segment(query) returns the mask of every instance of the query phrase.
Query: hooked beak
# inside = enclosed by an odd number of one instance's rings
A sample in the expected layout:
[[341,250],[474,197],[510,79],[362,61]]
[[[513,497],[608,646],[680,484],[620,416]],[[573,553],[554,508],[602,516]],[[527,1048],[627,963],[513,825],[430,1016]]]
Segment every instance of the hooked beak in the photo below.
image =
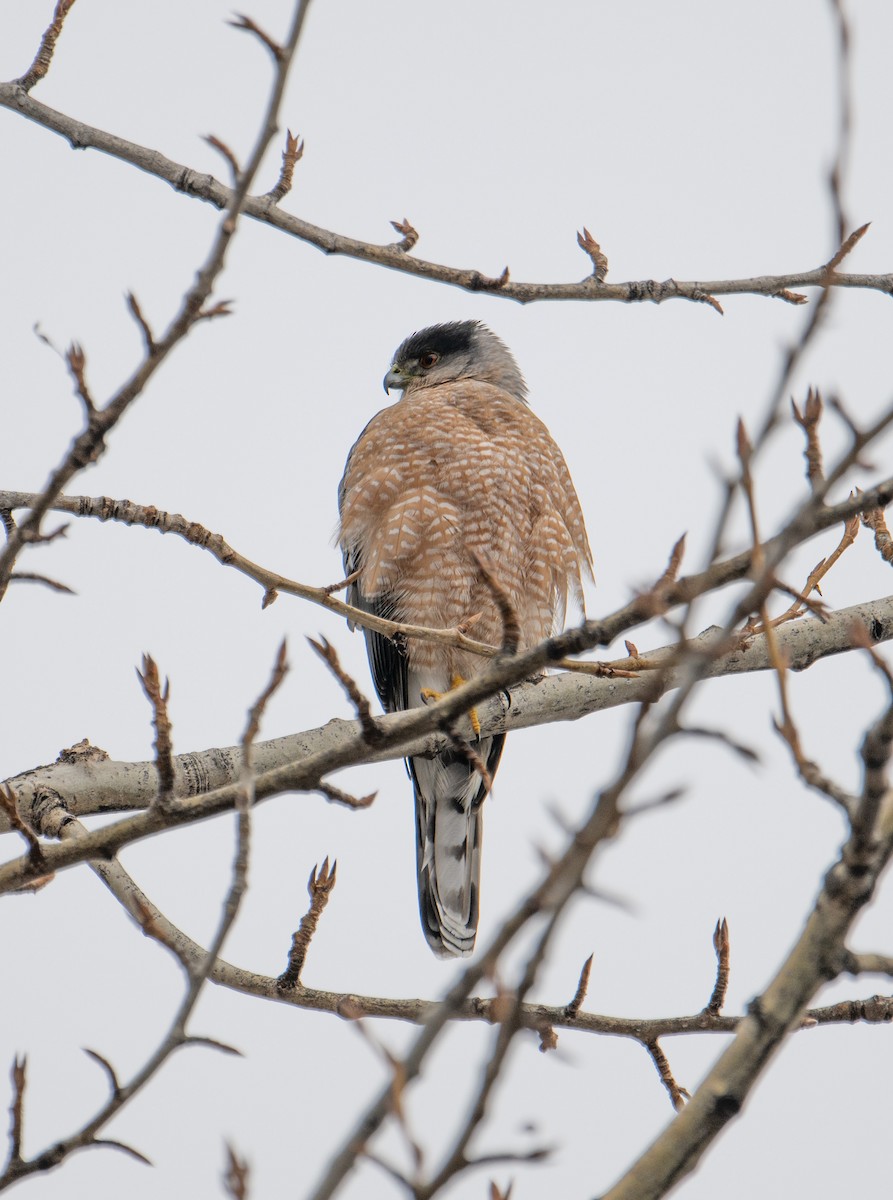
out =
[[407,381],[406,376],[402,369],[395,364],[392,364],[383,380],[383,386],[386,393],[389,394],[389,390],[392,386],[397,389],[405,389]]

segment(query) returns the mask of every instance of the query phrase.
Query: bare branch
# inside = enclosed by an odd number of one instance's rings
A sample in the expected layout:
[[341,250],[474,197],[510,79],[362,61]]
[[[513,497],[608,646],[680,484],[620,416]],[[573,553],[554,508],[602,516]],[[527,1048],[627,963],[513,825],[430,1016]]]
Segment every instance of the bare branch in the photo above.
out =
[[663,591],[671,584],[676,582],[684,553],[687,534],[683,533],[677,540],[672,549],[666,569],[655,583],[653,590],[657,592]]
[[117,1074],[112,1066],[106,1058],[97,1052],[88,1048],[84,1048],[84,1052],[102,1068],[109,1082],[111,1095],[113,1099],[117,1099],[120,1095],[122,1090]]
[[237,1152],[231,1144],[225,1142],[227,1159],[223,1180],[228,1196],[233,1200],[248,1200],[249,1196],[248,1186],[250,1173],[249,1165],[246,1160],[240,1158]]
[[10,578],[10,582],[27,582],[39,584],[61,594],[76,595],[76,591],[67,585],[42,574],[30,572],[13,572]]
[[10,829],[20,834],[28,845],[28,853],[38,871],[43,866],[40,840],[27,823],[21,819],[18,810],[18,801],[15,792],[8,785],[0,785],[0,808],[5,816]]
[[802,414],[792,397],[791,403],[794,419],[803,430],[806,436],[806,443],[805,455],[807,467],[807,477],[814,492],[824,479],[821,449],[818,430],[823,408],[822,400],[819,391],[809,388],[804,408]]
[[804,1008],[818,987],[847,967],[842,948],[853,923],[870,897],[893,851],[893,820],[889,815],[869,842],[855,826],[826,879],[799,939],[763,994],[751,1003],[748,1015],[739,1025],[728,1049],[721,1055],[669,1130],[661,1134],[606,1196],[604,1200],[656,1200],[693,1170],[703,1153],[730,1120],[739,1114],[748,1094],[787,1035],[802,1025]]
[[303,157],[304,149],[304,142],[299,135],[292,135],[291,130],[287,130],[285,148],[282,153],[282,161],[279,178],[273,188],[266,194],[265,198],[274,204],[278,204],[290,191],[292,187],[294,170],[297,163]]
[[884,561],[893,564],[893,540],[887,527],[882,508],[866,508],[862,513],[862,523],[873,532],[875,547]]
[[507,592],[487,563],[473,551],[469,550],[477,570],[489,591],[498,611],[502,626],[502,641],[499,653],[503,655],[512,655],[516,653],[521,639],[521,631],[517,613]]
[[293,936],[287,967],[277,981],[280,988],[284,990],[299,987],[300,978],[312,938],[317,928],[320,917],[328,902],[329,897],[336,882],[337,861],[333,861],[330,869],[328,856],[320,867],[312,870],[308,883],[308,890],[311,900],[310,907],[300,923],[299,928]]
[[[365,1018],[388,1019],[424,1025],[439,1011],[436,1002],[413,999],[394,999],[300,987],[283,990],[278,979],[250,972],[217,958],[209,976],[210,981],[240,993],[356,1021]],[[566,1005],[551,1006],[523,1003],[517,1013],[522,1026],[536,1032],[551,1026],[592,1034],[626,1038],[646,1044],[660,1038],[696,1034],[733,1034],[745,1016],[713,1016],[705,1010],[690,1016],[642,1018],[625,1018],[580,1011],[571,1016]],[[138,887],[117,859],[109,863],[91,862],[91,868],[147,935],[159,941],[185,965],[205,961],[208,952],[175,926]],[[893,999],[875,998],[805,1011],[800,1027],[861,1021],[872,1023],[890,1022]],[[503,998],[470,997],[454,1006],[449,1020],[494,1023],[507,1016]],[[868,971],[890,974],[888,958],[872,955],[846,955],[841,961],[841,971],[852,974]]]
[[858,798],[838,784],[820,768],[818,764],[806,756],[802,748],[797,731],[792,722],[788,724],[775,722],[774,727],[789,747],[797,771],[804,784],[830,799],[839,806],[850,820],[854,816],[858,802]]
[[395,231],[402,235],[399,242],[392,244],[403,253],[409,253],[419,241],[419,234],[406,217],[401,221],[392,221],[390,222]]
[[893,673],[885,661],[873,648],[864,630],[856,631],[856,640],[862,642],[878,673],[887,685],[889,704],[866,733],[861,750],[864,769],[862,793],[853,820],[853,835],[857,838],[858,848],[873,845],[876,835],[876,827],[881,808],[889,789],[888,778],[888,769],[893,748]]
[[[485,1120],[493,1090],[499,1078],[516,1035],[524,1026],[522,1012],[524,1000],[535,982],[560,917],[561,905],[556,905],[524,966],[515,990],[497,995],[493,1008],[498,1014],[499,1027],[490,1056],[486,1064],[476,1092],[472,1099],[467,1117],[441,1167],[427,1184],[415,1187],[419,1200],[429,1200],[452,1179],[467,1169],[493,1160],[488,1156],[484,1159],[469,1159],[468,1149],[472,1139]],[[537,1029],[541,1036],[541,1050],[553,1048],[558,1039],[547,1022],[541,1022]],[[536,1153],[541,1157],[548,1152],[543,1149]]]
[[796,293],[791,291],[786,288],[782,288],[771,294],[773,296],[795,306],[807,303],[809,299],[801,293]]
[[321,780],[315,789],[327,799],[334,803],[340,804],[351,809],[360,810],[370,807],[377,797],[377,791],[361,796],[356,796]]
[[856,975],[864,973],[881,974],[893,977],[893,956],[869,953],[853,953],[849,952],[845,958],[843,969],[847,974]]
[[75,389],[85,408],[87,420],[96,412],[96,407],[91,395],[86,379],[86,355],[82,347],[77,343],[72,343],[65,355],[65,359],[72,377],[75,383]]
[[603,284],[608,272],[608,260],[602,251],[600,246],[584,225],[582,232],[577,232],[577,243],[590,259],[593,267],[592,274],[590,278],[599,284]]
[[100,1148],[116,1150],[123,1153],[144,1165],[149,1166],[154,1166],[152,1162],[149,1158],[133,1147],[120,1141],[113,1139],[96,1138],[87,1144],[91,1148]]
[[[98,1138],[97,1134],[149,1081],[176,1050],[185,1046],[200,1045],[237,1053],[232,1048],[212,1039],[188,1035],[186,1029],[202,988],[216,964],[224,941],[233,923],[246,888],[250,830],[248,791],[243,787],[237,800],[236,843],[231,882],[223,906],[217,929],[207,952],[179,956],[188,974],[187,990],[163,1041],[129,1083],[122,1085],[115,1070],[105,1057],[93,1050],[85,1051],[106,1072],[112,1094],[99,1112],[74,1134],[54,1145],[51,1150],[28,1161],[11,1161],[0,1176],[0,1189],[24,1177],[62,1162],[73,1152],[84,1147],[107,1147],[121,1150],[144,1162],[149,1161],[132,1147],[119,1142]],[[126,906],[136,917],[144,931],[158,937],[158,931],[153,925],[149,902],[141,896],[119,864],[94,863],[93,868],[110,887],[127,880],[137,892]],[[161,695],[153,663],[145,672],[153,696]],[[77,821],[70,821],[64,830],[69,838],[80,839],[86,835]]]
[[129,309],[141,332],[144,344],[145,352],[147,356],[153,355],[157,349],[157,345],[150,327],[142,312],[135,295],[130,291],[126,295],[126,301]]
[[24,1097],[27,1078],[27,1057],[23,1055],[14,1059],[11,1075],[13,1094],[10,1106],[10,1149],[6,1169],[22,1162],[21,1151],[22,1141]]
[[[488,792],[493,787],[493,780],[486,764],[470,742],[464,738],[449,724],[444,724],[441,729],[450,744],[465,760],[474,771],[478,773],[485,788]],[[472,708],[470,716],[477,721],[476,712]]]
[[717,960],[717,972],[714,988],[705,1010],[710,1015],[719,1015],[725,1002],[730,976],[730,940],[728,924],[724,917],[717,921],[713,936],[713,945]]
[[[258,801],[287,790],[319,790],[321,776],[348,765],[443,751],[443,736],[432,733],[443,719],[454,720],[470,703],[476,706],[484,735],[566,719],[653,697],[681,687],[690,676],[679,660],[679,647],[675,645],[653,655],[669,663],[651,677],[617,680],[553,675],[535,684],[513,686],[514,680],[531,676],[544,657],[537,648],[504,662],[490,680],[476,677],[429,707],[378,718],[384,739],[371,749],[358,723],[333,721],[318,730],[258,746],[255,753],[261,771],[254,785]],[[149,810],[92,831],[74,844],[41,846],[46,870],[58,870],[97,855],[107,857],[128,843],[166,828],[203,819],[233,807],[241,789],[241,750],[237,747],[174,759],[177,796],[183,799],[167,813]],[[27,773],[9,781],[19,799],[20,812],[45,836],[56,835],[60,809],[63,828],[71,813],[119,811],[127,803],[136,808],[151,804],[157,779],[151,764],[106,764],[94,765],[88,777],[59,765]],[[854,621],[863,627],[875,643],[893,638],[893,597],[841,611],[825,622],[806,619],[786,625],[774,635],[791,668],[801,671],[822,657],[852,649]],[[688,651],[704,678],[773,668],[764,637],[749,639],[746,653],[722,631],[711,629],[688,643]],[[27,858],[0,865],[0,893],[15,889],[35,878]],[[512,686],[511,705],[500,698],[484,703],[479,697]],[[578,630],[549,641],[562,649],[564,637],[573,642]],[[60,805],[61,788],[66,791],[65,808]],[[196,791],[197,777],[208,791]]]
[[867,232],[870,226],[870,221],[859,227],[848,235],[843,241],[839,248],[828,262],[826,269],[831,273],[835,271],[837,266],[849,255],[858,243]]
[[238,180],[241,172],[241,168],[233,152],[227,144],[213,134],[203,136],[203,140],[220,154],[224,159],[229,167],[234,186]]
[[572,1018],[577,1016],[585,999],[588,988],[594,957],[591,953],[583,964],[578,983],[574,996],[567,1006],[566,1011],[568,1017]]
[[[287,43],[279,60],[265,114],[248,164],[228,196],[225,215],[219,223],[210,251],[164,334],[138,366],[131,376],[102,408],[89,410],[85,425],[55,470],[24,522],[11,533],[0,556],[0,600],[4,595],[18,554],[28,539],[38,533],[42,519],[71,478],[104,452],[107,436],[145,387],[167,356],[199,321],[228,312],[225,303],[205,308],[224,263],[250,188],[266,148],[274,133],[288,71],[310,0],[303,0],[296,9]],[[26,104],[37,104],[17,83],[0,85],[0,95],[13,94]]]
[[678,1112],[684,1107],[686,1100],[691,1098],[690,1093],[678,1085],[674,1077],[667,1058],[658,1041],[654,1041],[645,1044],[645,1048],[648,1052],[658,1072],[661,1082],[667,1091],[674,1109]]
[[[141,506],[105,497],[58,497],[48,508],[76,515],[116,521],[172,533],[209,552],[223,565],[229,566],[259,583],[265,590],[265,604],[282,592],[310,601],[359,625],[391,637],[397,634],[446,645],[487,656],[497,653],[496,648],[467,637],[462,629],[434,629],[388,620],[341,602],[330,593],[346,585],[346,581],[319,588],[295,581],[255,564],[234,550],[223,538],[178,514],[168,514],[152,506]],[[796,513],[785,528],[761,547],[762,556],[779,562],[787,550],[819,532],[866,509],[886,507],[893,499],[893,476],[865,492],[832,506],[823,505],[817,496]],[[749,576],[753,567],[753,551],[747,551],[716,563],[704,571],[664,585],[660,592],[660,605],[656,605],[653,593],[646,593],[626,609],[636,617],[616,637],[639,621],[711,591]],[[0,491],[0,511],[34,507],[41,500],[40,494]],[[601,643],[578,638],[573,650],[564,651],[553,662],[560,662],[566,652],[580,653]],[[864,435],[869,439],[883,430],[893,419],[893,409]],[[621,673],[625,665],[639,668],[639,664],[612,664]],[[832,482],[841,472],[836,467]]]
[[235,14],[235,19],[228,22],[234,28],[254,34],[271,54],[276,65],[280,65],[287,50],[257,25],[253,19],[242,14]]
[[[893,273],[870,274],[830,272],[828,262],[807,271],[726,280],[686,281],[671,278],[661,281],[650,279],[593,286],[590,277],[581,282],[559,283],[513,282],[506,271],[495,277],[477,269],[458,268],[419,259],[390,244],[369,243],[320,227],[271,205],[266,197],[248,198],[243,208],[244,215],[275,228],[332,255],[342,255],[475,293],[482,292],[520,302],[571,300],[658,304],[675,299],[718,306],[717,295],[756,295],[796,301],[789,292],[793,288],[858,288],[893,294]],[[226,209],[232,200],[232,190],[208,175],[167,158],[155,151],[79,121],[40,103],[29,95],[23,95],[18,84],[0,84],[0,107],[5,107],[57,133],[78,149],[96,148],[165,181],[182,194]]]
[[[309,0],[299,0],[295,9],[288,41],[280,58],[264,120],[248,166],[233,194],[232,204],[218,231],[209,257],[165,335],[127,383],[102,410],[89,405],[85,384],[80,389],[88,412],[86,428],[53,475],[22,526],[14,529],[0,558],[0,594],[4,591],[18,551],[28,536],[38,533],[40,521],[65,483],[77,470],[102,452],[105,435],[140,391],[164,357],[196,321],[212,312],[202,312],[233,236],[241,206],[274,127],[288,69],[306,14]],[[13,1118],[13,1155],[0,1177],[0,1189],[32,1174],[63,1162],[74,1150],[89,1146],[110,1146],[141,1158],[130,1146],[98,1138],[99,1131],[147,1083],[176,1049],[190,1042],[185,1029],[203,984],[218,956],[222,943],[233,921],[246,886],[249,825],[246,791],[242,788],[234,803],[237,809],[237,841],[231,883],[218,927],[207,954],[188,963],[189,981],[187,991],[165,1039],[128,1084],[121,1086],[107,1060],[91,1052],[112,1081],[112,1096],[96,1115],[74,1134],[54,1145],[49,1151],[25,1162],[20,1156],[20,1119]],[[146,661],[146,685],[156,711],[159,777],[171,783],[170,754],[164,751],[161,715],[165,702],[155,672]],[[85,836],[70,817],[60,831],[75,840]],[[69,355],[69,366],[77,378],[82,373],[83,361],[74,348]]]
[[336,650],[323,636],[319,642],[307,637],[308,643],[314,651],[324,661],[343,688],[355,710],[365,738],[371,747],[381,742],[382,736],[377,720],[373,717],[368,699],[364,696],[356,682],[341,666]]
[[269,701],[282,684],[289,670],[287,659],[287,645],[284,639],[279,646],[271,677],[266,687],[249,710],[248,721],[242,739],[243,756],[247,767],[249,763],[251,750],[258,734],[260,723]]
[[144,692],[153,709],[153,725],[156,731],[155,744],[156,757],[155,762],[159,783],[157,802],[162,807],[169,805],[173,796],[174,788],[174,774],[172,750],[171,727],[167,707],[169,696],[169,682],[167,678],[162,689],[157,665],[150,655],[144,653],[141,672],[137,669],[137,674]]
[[802,1024],[803,1028],[825,1025],[865,1023],[889,1025],[893,1018],[893,996],[876,995],[864,1000],[843,1001],[826,1007],[809,1010],[804,1016]]
[[27,93],[47,75],[54,54],[56,43],[61,32],[65,19],[76,0],[57,0],[52,21],[43,34],[40,45],[33,61],[27,72],[14,82]]

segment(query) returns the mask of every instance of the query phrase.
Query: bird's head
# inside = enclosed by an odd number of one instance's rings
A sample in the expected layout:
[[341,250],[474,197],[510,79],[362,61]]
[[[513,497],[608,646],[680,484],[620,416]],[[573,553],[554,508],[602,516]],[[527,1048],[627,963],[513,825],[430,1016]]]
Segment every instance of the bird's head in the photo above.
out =
[[490,383],[503,389],[522,402],[526,402],[527,387],[513,355],[497,335],[479,321],[471,320],[434,325],[411,335],[398,348],[383,382],[386,393],[393,387],[408,393],[419,389],[466,379]]

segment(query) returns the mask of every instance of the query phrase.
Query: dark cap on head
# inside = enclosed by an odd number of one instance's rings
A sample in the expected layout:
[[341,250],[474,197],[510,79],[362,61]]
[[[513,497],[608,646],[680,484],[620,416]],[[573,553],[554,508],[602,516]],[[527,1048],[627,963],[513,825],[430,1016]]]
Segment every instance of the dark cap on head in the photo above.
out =
[[468,320],[434,325],[414,333],[404,340],[398,348],[384,382],[385,389],[400,388],[407,392],[468,379],[491,384],[504,390],[521,402],[526,402],[526,385],[512,353],[497,335],[479,321]]

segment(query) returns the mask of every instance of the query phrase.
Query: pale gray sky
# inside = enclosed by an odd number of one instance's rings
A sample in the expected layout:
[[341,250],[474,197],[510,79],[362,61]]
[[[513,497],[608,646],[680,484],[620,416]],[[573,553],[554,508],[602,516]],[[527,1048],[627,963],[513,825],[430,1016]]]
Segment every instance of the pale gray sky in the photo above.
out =
[[[388,220],[408,216],[420,233],[419,256],[525,280],[575,280],[589,271],[574,234],[587,224],[610,258],[610,279],[739,277],[817,267],[835,249],[827,178],[836,142],[836,52],[829,6],[811,0],[616,4],[314,0],[282,115],[308,145],[285,209],[370,242],[394,239]],[[235,316],[200,328],[179,348],[73,490],[148,502],[206,524],[253,560],[313,584],[336,580],[336,489],[348,448],[383,399],[380,380],[401,338],[432,321],[481,317],[515,350],[536,409],[566,453],[587,519],[598,579],[588,610],[607,614],[662,570],[677,535],[689,530],[689,566],[699,563],[714,524],[717,464],[732,465],[736,417],[757,426],[790,343],[809,314],[769,298],[725,298],[722,318],[705,305],[509,304],[333,257],[246,222],[217,293],[234,299]],[[4,694],[0,778],[49,760],[84,736],[120,760],[149,758],[153,734],[133,669],[148,650],[170,678],[177,750],[234,743],[284,634],[294,669],[264,721],[268,738],[350,714],[340,691],[303,639],[322,630],[360,680],[368,679],[362,641],[332,617],[285,597],[262,613],[258,588],[189,546],[147,532],[73,521],[67,539],[30,555],[27,564],[75,587],[76,599],[21,585],[9,591],[0,632]],[[725,913],[732,929],[731,1012],[757,994],[795,936],[844,829],[835,811],[800,787],[769,731],[776,690],[767,676],[705,687],[692,713],[765,748],[762,766],[748,769],[719,746],[684,744],[662,753],[636,790],[643,799],[684,783],[687,800],[630,825],[594,865],[593,882],[631,907],[579,901],[568,913],[536,996],[553,1004],[570,999],[583,958],[596,954],[588,1008],[625,1016],[696,1012],[713,986],[712,924]],[[170,316],[210,243],[217,212],[132,169],[2,111],[2,487],[39,490],[81,422],[63,365],[31,332],[35,323],[59,345],[82,342],[95,395],[104,399],[136,364],[142,347],[122,297],[131,289],[156,327]],[[372,1051],[347,1023],[208,989],[192,1029],[240,1046],[245,1059],[183,1051],[109,1131],[153,1158],[155,1171],[97,1150],[21,1188],[33,1199],[218,1195],[225,1136],[253,1163],[253,1196],[304,1195],[346,1127],[385,1077]],[[145,1058],[181,998],[180,970],[140,935],[87,871],[72,871],[37,896],[6,901],[0,956],[6,965],[0,1071],[16,1051],[29,1053],[28,1152],[70,1132],[102,1099],[105,1080],[79,1047],[95,1047],[126,1075]],[[257,811],[250,891],[225,957],[266,974],[281,970],[313,863],[337,855],[340,879],[304,972],[308,985],[398,996],[437,996],[458,969],[432,959],[417,923],[410,786],[399,763],[349,773],[344,786],[380,793],[371,811],[354,815],[307,796],[280,797]],[[270,64],[251,39],[226,26],[230,4],[78,0],[37,99],[221,178],[221,160],[200,138],[212,132],[245,155],[266,99]],[[868,1192],[888,1182],[890,1031],[860,1027],[816,1030],[793,1038],[736,1123],[680,1192],[689,1200]],[[648,1056],[635,1044],[562,1032],[557,1055],[522,1040],[477,1150],[531,1145],[531,1135],[558,1148],[549,1164],[519,1174],[513,1200],[553,1195],[584,1200],[606,1188],[672,1116]],[[486,818],[482,941],[538,876],[538,849],[561,840],[549,808],[578,816],[623,755],[632,711],[615,713],[511,736]],[[890,65],[893,7],[852,0],[854,134],[844,202],[851,226],[874,222],[848,267],[881,272],[893,261]],[[866,421],[891,400],[890,299],[876,293],[839,293],[793,390],[816,384]],[[210,934],[226,884],[233,836],[229,818],[138,845],[123,860],[159,907],[200,941]],[[850,655],[791,682],[807,749],[848,784],[857,779],[860,734],[884,697],[864,662]],[[413,1128],[435,1157],[476,1079],[489,1029],[453,1029],[412,1098]],[[804,490],[800,431],[784,428],[757,473],[766,532]],[[24,72],[52,11],[50,0],[0,4],[0,78]],[[890,593],[890,573],[863,536],[830,579],[824,595],[835,608]],[[693,1037],[665,1043],[678,1081],[693,1089],[723,1040]],[[890,888],[857,926],[858,947],[889,951]],[[342,1191],[347,1200],[399,1194],[391,1182],[367,1166]],[[247,12],[276,35],[286,29],[288,0],[253,0]],[[864,979],[829,988],[821,1002],[883,990],[883,981]],[[804,574],[836,541],[832,534],[797,557]],[[484,1196],[485,1174],[455,1185],[454,1200]],[[412,1031],[388,1024],[375,1034],[397,1051]],[[670,640],[659,625],[634,637],[641,649]],[[280,144],[271,149],[260,190],[275,182]],[[726,598],[703,609],[703,625],[726,613]],[[828,422],[827,450],[844,440]]]

